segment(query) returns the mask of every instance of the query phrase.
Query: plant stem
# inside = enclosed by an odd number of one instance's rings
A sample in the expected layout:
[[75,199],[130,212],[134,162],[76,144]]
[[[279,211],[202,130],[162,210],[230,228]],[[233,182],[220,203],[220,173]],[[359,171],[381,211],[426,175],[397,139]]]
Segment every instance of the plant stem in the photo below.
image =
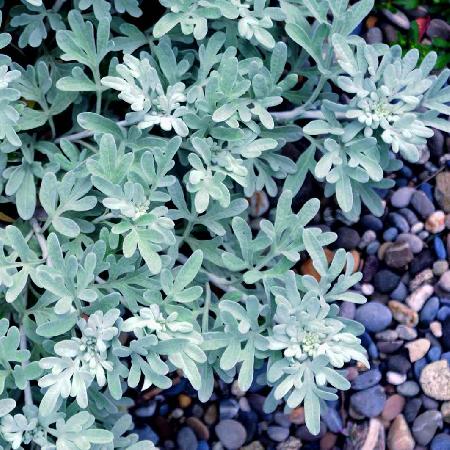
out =
[[41,250],[42,255],[42,259],[45,261],[48,257],[48,252],[47,243],[45,238],[43,235],[43,231],[42,229],[35,218],[32,218],[30,221],[31,224],[35,235]]
[[[94,131],[89,130],[86,130],[60,137],[55,140],[55,143],[58,144],[60,143],[62,139],[69,141],[75,141],[86,138],[91,137],[95,134]],[[138,122],[136,121],[138,120],[130,121],[126,120],[122,120],[115,123],[120,127],[125,127],[130,126]]]

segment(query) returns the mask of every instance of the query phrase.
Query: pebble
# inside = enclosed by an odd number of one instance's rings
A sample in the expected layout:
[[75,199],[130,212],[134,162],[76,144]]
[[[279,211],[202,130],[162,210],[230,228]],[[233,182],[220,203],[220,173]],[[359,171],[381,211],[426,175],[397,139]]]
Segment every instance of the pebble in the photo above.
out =
[[438,283],[441,288],[445,291],[450,293],[450,271],[446,271],[446,272],[442,274],[440,278]]
[[385,329],[391,324],[392,320],[392,314],[390,310],[384,305],[380,303],[374,302],[369,302],[357,308],[355,316],[355,320],[356,320],[363,324],[368,331],[376,333]]
[[417,325],[418,321],[418,316],[417,312],[408,307],[402,303],[394,300],[388,301],[388,306],[392,313],[392,315],[396,321],[402,324],[407,325],[413,327]]
[[409,342],[405,344],[405,348],[407,348],[409,355],[410,361],[414,363],[425,356],[430,348],[431,344],[429,340],[425,338],[421,338],[416,340]]
[[381,372],[377,369],[371,369],[358,375],[351,383],[352,389],[358,391],[367,389],[377,384],[381,381]]
[[436,234],[442,232],[445,228],[445,213],[442,211],[438,210],[431,214],[427,219],[425,223],[425,229],[430,232],[434,234]]
[[400,339],[407,340],[407,341],[415,339],[417,337],[417,333],[416,329],[410,326],[403,325],[399,325],[396,329],[397,332]]
[[440,412],[431,410],[423,413],[416,417],[413,424],[412,428],[412,432],[415,439],[418,444],[425,446],[429,444],[434,436],[438,428],[442,428],[443,424],[442,416]]
[[389,450],[413,450],[415,445],[413,437],[406,421],[403,415],[401,414],[396,417],[391,426],[387,438],[387,442]]
[[409,246],[408,242],[397,242],[388,246],[385,252],[384,257],[385,262],[388,266],[393,268],[398,269],[402,268],[411,262],[414,257],[413,253]]
[[221,421],[215,426],[215,431],[220,441],[226,449],[231,450],[235,450],[240,448],[244,443],[246,439],[247,435],[246,431],[242,424],[234,420],[230,419],[226,419]]
[[424,245],[422,240],[414,234],[410,233],[402,233],[398,235],[396,242],[406,242],[413,253],[416,254],[420,253],[422,250]]
[[442,337],[443,333],[442,332],[442,324],[438,321],[433,321],[430,325],[430,330],[433,334],[434,336],[438,338]]
[[180,429],[177,435],[177,442],[179,450],[190,450],[197,449],[198,444],[198,440],[194,432],[190,427],[184,427]]
[[371,388],[361,391],[359,391],[353,394],[350,399],[350,404],[353,409],[359,414],[365,417],[375,417],[379,415],[383,410],[386,400],[386,395],[383,388],[378,385]]
[[439,205],[446,213],[450,213],[450,172],[442,172],[437,175],[436,180],[435,196],[437,201]]
[[401,414],[404,408],[405,404],[405,398],[398,394],[394,394],[389,397],[386,401],[382,414],[382,418],[388,421],[392,421],[394,419],[400,414]]
[[406,397],[413,397],[417,395],[419,393],[420,389],[419,385],[415,382],[411,380],[406,381],[397,387],[397,392]]
[[415,191],[415,189],[411,187],[403,187],[394,192],[390,200],[392,205],[397,208],[404,208],[408,206]]
[[187,425],[193,429],[200,440],[209,440],[210,435],[208,427],[198,418],[196,417],[189,417],[186,421]]
[[400,282],[396,288],[392,291],[390,295],[392,299],[400,301],[403,301],[406,297],[408,293],[408,289],[404,283]]
[[406,302],[408,306],[415,311],[419,312],[423,307],[426,301],[430,298],[434,291],[434,288],[428,284],[424,284],[418,288],[411,294],[406,298]]
[[398,355],[394,355],[387,360],[387,366],[388,370],[402,374],[406,374],[411,367],[411,363],[410,362],[406,357],[401,354],[396,354]]
[[422,218],[426,219],[436,210],[432,202],[424,192],[416,190],[412,196],[411,200],[411,204],[414,208],[419,214]]
[[441,360],[428,364],[422,371],[420,377],[420,384],[424,393],[431,398],[438,400],[450,400],[450,369],[447,361]]
[[269,426],[267,430],[268,435],[273,441],[278,442],[282,442],[286,440],[289,436],[289,430],[290,429],[279,426]]
[[450,434],[440,433],[434,437],[431,443],[430,450],[449,450],[450,448]]
[[388,215],[389,220],[400,232],[405,233],[410,231],[410,227],[408,222],[401,214],[394,212]]
[[447,41],[450,40],[450,25],[444,20],[437,18],[433,18],[428,25],[426,33],[429,38],[432,39],[437,37],[443,39]]
[[442,324],[442,341],[443,345],[445,348],[450,350],[450,315],[448,315],[445,319]]
[[435,296],[429,298],[420,312],[420,321],[423,322],[431,322],[435,319],[438,312],[440,303],[439,302],[439,298]]
[[444,422],[449,423],[450,423],[450,401],[446,401],[448,402],[443,402],[440,409]]
[[[302,444],[301,440],[293,436],[290,436],[288,440],[286,442],[282,443],[277,446],[277,450],[299,450],[302,446]],[[262,447],[261,450],[265,450]]]
[[376,290],[381,293],[389,293],[393,291],[397,286],[400,280],[400,276],[387,269],[384,269],[378,272],[377,272],[374,278],[374,282],[373,283]]
[[365,38],[368,44],[375,44],[382,43],[383,39],[383,37],[381,29],[377,27],[371,27],[367,32]]
[[438,260],[433,263],[433,274],[437,276],[440,276],[446,272],[449,268],[449,263],[445,260]]
[[336,248],[343,248],[347,250],[351,250],[355,249],[358,245],[361,239],[359,233],[355,229],[347,227],[341,227],[336,231],[337,237],[335,244]]
[[408,423],[412,423],[417,416],[419,411],[422,406],[422,401],[421,399],[416,397],[417,398],[412,398],[407,400],[403,413]]
[[408,18],[402,11],[398,10],[395,12],[391,12],[391,11],[387,9],[383,9],[382,11],[384,16],[395,25],[400,28],[404,30],[409,30],[410,28],[410,22]]
[[386,378],[387,382],[395,386],[397,386],[403,384],[406,380],[408,375],[404,374],[400,374],[396,372],[394,372],[388,371],[386,374]]

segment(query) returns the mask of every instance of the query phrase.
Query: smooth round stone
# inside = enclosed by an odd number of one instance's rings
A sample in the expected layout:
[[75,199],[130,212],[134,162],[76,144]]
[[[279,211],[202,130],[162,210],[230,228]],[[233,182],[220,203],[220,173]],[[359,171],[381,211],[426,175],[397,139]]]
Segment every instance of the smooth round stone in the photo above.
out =
[[447,361],[441,360],[429,364],[421,371],[420,380],[420,384],[424,393],[428,396],[436,400],[450,400],[450,368]]
[[184,427],[180,429],[177,435],[177,442],[179,450],[188,450],[197,449],[198,444],[198,440],[194,432],[190,427]]
[[430,348],[431,344],[429,340],[425,338],[421,338],[416,340],[408,342],[405,346],[408,350],[410,361],[414,363],[425,356]]
[[420,312],[420,321],[423,322],[429,322],[433,321],[436,317],[439,310],[440,302],[439,303],[439,298],[435,296],[429,298],[425,304]]
[[447,41],[450,40],[450,25],[444,20],[437,18],[435,18],[430,21],[426,31],[427,36],[431,39],[436,38],[440,38]]
[[323,415],[323,419],[324,421],[327,426],[328,430],[334,433],[341,433],[343,429],[343,424],[341,416],[338,410],[334,408],[330,407],[328,407],[324,413]]
[[395,300],[402,301],[407,297],[408,293],[408,289],[404,283],[400,282],[396,288],[394,289],[390,295],[391,298]]
[[388,398],[385,404],[382,414],[382,418],[386,420],[391,421],[398,415],[403,411],[405,404],[405,400],[400,394],[394,394]]
[[366,249],[366,253],[369,255],[375,255],[380,247],[380,242],[377,240],[376,240],[367,245]]
[[365,304],[361,306],[356,310],[355,319],[364,325],[367,330],[375,333],[381,331],[385,329],[391,324],[392,320],[392,314],[390,310],[384,305],[380,303],[375,302],[371,302]]
[[384,16],[391,22],[398,27],[404,30],[409,30],[410,28],[410,22],[407,16],[402,11],[398,10],[394,12],[391,11],[387,9],[383,9],[382,11]]
[[394,372],[388,371],[386,374],[386,379],[388,383],[393,385],[396,386],[403,384],[406,380],[407,376],[406,374],[401,374]]
[[289,436],[289,428],[285,428],[280,426],[269,426],[267,430],[267,433],[270,438],[271,439],[276,442],[282,442],[286,440]]
[[397,287],[400,280],[400,276],[387,269],[383,269],[376,274],[374,278],[374,286],[377,291],[381,293],[389,293],[393,291]]
[[238,413],[239,411],[239,406],[238,402],[234,399],[227,399],[220,402],[219,410],[221,419],[231,419],[235,417]]
[[340,307],[339,314],[342,317],[349,319],[354,319],[356,310],[356,307],[354,303],[348,302],[343,302]]
[[413,253],[416,254],[420,253],[422,251],[424,243],[423,242],[419,237],[414,234],[408,233],[402,233],[397,236],[396,242],[406,242]]
[[442,416],[439,411],[426,411],[418,416],[414,421],[412,428],[412,432],[415,439],[418,444],[425,446],[429,444],[433,438],[438,428],[442,428],[443,424]]
[[399,394],[403,395],[405,397],[413,397],[417,395],[419,393],[420,389],[419,385],[415,382],[411,380],[409,380],[396,387]]
[[352,228],[348,227],[341,227],[336,231],[337,239],[334,245],[338,248],[343,248],[347,250],[352,250],[356,248],[361,240],[360,236],[358,232]]
[[402,325],[397,326],[396,330],[399,338],[405,340],[409,341],[414,339],[417,338],[417,333],[416,329],[410,326],[405,325],[401,324]]
[[437,315],[437,319],[440,321],[445,321],[446,318],[450,316],[450,307],[446,305],[443,305],[439,310]]
[[361,218],[361,222],[364,228],[367,228],[374,231],[381,231],[384,227],[382,220],[372,215],[365,215]]
[[449,450],[450,448],[450,434],[440,433],[434,437],[431,443],[430,450]]
[[244,443],[246,439],[247,435],[245,428],[242,424],[234,420],[230,419],[226,419],[219,422],[215,427],[215,431],[220,441],[225,448],[229,450],[235,450],[240,448]]
[[446,272],[442,274],[440,278],[438,283],[441,288],[445,291],[450,293],[450,271],[446,271]]
[[384,407],[386,400],[386,395],[383,388],[378,385],[373,387],[366,390],[356,392],[351,396],[350,400],[350,404],[354,411],[361,415],[365,417],[375,417],[379,415],[382,411]]
[[433,247],[437,257],[440,260],[445,260],[447,256],[447,252],[446,251],[445,246],[442,240],[438,235],[434,239],[433,243]]
[[433,265],[433,271],[434,275],[439,276],[439,277],[449,269],[449,263],[445,260],[437,260],[439,261],[435,261]]
[[395,213],[390,213],[388,216],[390,223],[394,225],[401,233],[406,233],[410,231],[410,227],[408,222],[403,216],[398,213],[393,212]]
[[427,364],[427,360],[425,358],[421,358],[423,359],[420,359],[414,363],[414,374],[417,379],[421,378],[420,377],[420,375],[423,369]]
[[429,217],[435,210],[435,208],[432,202],[428,197],[423,191],[415,191],[411,199],[411,204],[421,217],[425,219]]
[[407,208],[402,208],[397,211],[408,221],[408,222],[411,227],[415,226],[415,225],[420,222],[416,215],[411,209]]
[[431,362],[436,361],[440,359],[442,353],[442,349],[438,346],[435,346],[431,348],[427,354],[427,359]]
[[387,359],[387,366],[388,370],[402,374],[407,374],[408,370],[411,368],[411,364],[409,360],[404,356],[400,354],[396,355],[393,355]]
[[404,414],[407,421],[409,423],[413,422],[422,406],[422,401],[420,398],[416,397],[408,399],[404,408],[403,413]]
[[398,234],[398,230],[396,228],[392,227],[390,228],[388,228],[383,234],[383,239],[386,241],[394,241],[396,238]]
[[394,192],[394,193],[391,198],[391,203],[394,207],[399,208],[404,208],[408,206],[415,191],[415,189],[411,187],[403,187]]
[[443,345],[446,349],[450,349],[450,316],[449,316],[443,321],[442,326],[442,341]]
[[371,369],[367,371],[362,373],[361,373],[352,381],[351,385],[352,389],[358,391],[367,389],[377,384],[381,381],[381,372],[377,369]]
[[381,29],[377,27],[371,27],[367,32],[365,38],[367,43],[370,44],[378,44],[383,42],[383,37]]
[[400,414],[400,415],[396,417],[392,423],[387,436],[387,447],[391,450],[413,450],[415,443],[410,430],[404,416]]

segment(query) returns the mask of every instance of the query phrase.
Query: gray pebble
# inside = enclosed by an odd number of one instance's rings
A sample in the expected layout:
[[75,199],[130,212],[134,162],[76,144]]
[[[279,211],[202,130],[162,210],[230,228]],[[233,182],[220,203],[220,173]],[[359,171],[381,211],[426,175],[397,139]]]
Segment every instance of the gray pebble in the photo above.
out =
[[399,208],[404,208],[408,206],[415,191],[414,188],[410,187],[403,187],[394,192],[391,198],[391,203],[394,207]]
[[425,446],[429,444],[433,438],[438,428],[442,428],[443,424],[442,416],[440,412],[431,410],[423,413],[416,417],[413,424],[412,431],[417,444]]
[[215,431],[220,441],[226,449],[231,450],[235,450],[240,448],[244,443],[246,439],[247,435],[245,428],[242,424],[234,420],[230,419],[226,419],[219,422],[215,427]]

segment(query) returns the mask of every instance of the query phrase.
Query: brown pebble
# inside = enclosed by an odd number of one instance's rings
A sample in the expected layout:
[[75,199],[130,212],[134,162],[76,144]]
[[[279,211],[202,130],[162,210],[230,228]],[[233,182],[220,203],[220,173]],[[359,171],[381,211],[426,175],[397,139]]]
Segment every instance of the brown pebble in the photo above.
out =
[[297,425],[303,425],[305,422],[305,415],[303,406],[298,408],[294,408],[291,412],[290,411],[289,418],[291,422]]
[[[308,259],[301,265],[300,270],[303,275],[309,275],[313,276],[316,280],[320,281],[320,276],[318,272],[316,270],[313,265],[312,259]],[[326,248],[324,250],[328,262],[329,264],[332,260],[334,255],[334,252]]]
[[415,446],[415,442],[412,435],[404,416],[400,413],[393,421],[388,434],[387,438],[388,450],[413,450]]
[[332,450],[335,445],[337,440],[337,436],[330,432],[328,432],[321,438],[320,443],[320,450]]
[[181,408],[185,409],[189,407],[190,406],[192,402],[192,398],[189,396],[185,394],[180,394],[178,398],[178,402]]
[[404,304],[395,300],[388,301],[388,306],[392,313],[395,320],[400,323],[405,325],[412,326],[412,327],[416,326],[419,320],[417,312],[408,307]]
[[382,414],[382,418],[390,422],[398,416],[402,412],[405,405],[405,398],[398,394],[395,394],[387,398]]
[[204,419],[205,423],[209,425],[213,425],[217,421],[218,417],[218,413],[217,408],[215,404],[210,404],[212,405],[208,406],[205,412]]
[[191,428],[192,428],[195,433],[200,440],[209,440],[210,434],[208,428],[201,420],[196,417],[190,416],[186,421],[187,425]]

